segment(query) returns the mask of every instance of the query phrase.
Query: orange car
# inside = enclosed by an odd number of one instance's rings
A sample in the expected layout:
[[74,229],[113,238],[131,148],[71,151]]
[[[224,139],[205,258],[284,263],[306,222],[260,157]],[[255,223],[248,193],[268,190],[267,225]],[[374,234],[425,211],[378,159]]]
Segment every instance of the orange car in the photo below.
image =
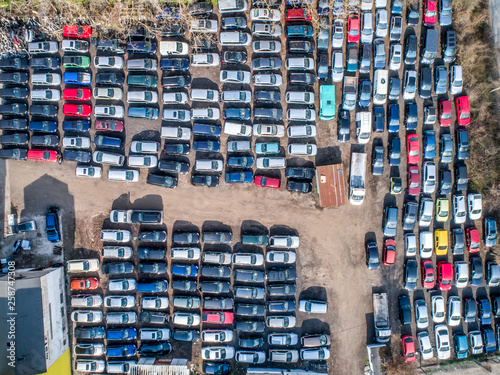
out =
[[97,278],[93,277],[89,277],[85,278],[75,278],[71,279],[71,283],[70,285],[72,290],[92,290],[98,288],[99,284],[99,280]]

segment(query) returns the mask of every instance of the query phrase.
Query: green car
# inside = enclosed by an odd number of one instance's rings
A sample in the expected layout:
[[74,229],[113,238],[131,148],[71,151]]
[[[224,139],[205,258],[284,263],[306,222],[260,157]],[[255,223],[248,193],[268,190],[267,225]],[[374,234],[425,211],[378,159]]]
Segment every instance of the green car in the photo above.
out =
[[256,143],[255,146],[255,150],[256,154],[261,155],[278,154],[280,150],[280,144],[277,142],[270,142],[266,143]]
[[62,61],[65,68],[89,68],[90,66],[90,58],[86,56],[65,56]]
[[244,244],[263,246],[264,246],[268,244],[268,237],[267,235],[247,234],[242,234],[241,239],[241,243]]

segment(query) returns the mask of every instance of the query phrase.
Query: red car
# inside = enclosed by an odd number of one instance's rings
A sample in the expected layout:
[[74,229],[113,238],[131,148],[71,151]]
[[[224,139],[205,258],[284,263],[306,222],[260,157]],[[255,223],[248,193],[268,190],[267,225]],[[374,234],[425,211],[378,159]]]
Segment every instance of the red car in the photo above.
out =
[[59,160],[59,156],[58,152],[53,150],[35,149],[29,149],[27,155],[27,159],[29,160],[40,161],[51,162],[55,162]]
[[416,360],[415,345],[414,339],[413,337],[409,335],[404,335],[406,336],[402,336],[402,341],[403,353],[405,360],[405,362],[413,362]]
[[437,1],[435,0],[424,0],[424,15],[423,22],[424,26],[430,27],[435,25],[437,20]]
[[435,275],[432,261],[428,260],[424,260],[423,262],[422,260],[422,268],[421,266],[422,274],[422,286],[427,289],[433,289],[435,286]]
[[347,37],[348,43],[358,43],[360,36],[360,23],[359,16],[355,14],[351,14],[348,19],[348,35]]
[[206,323],[223,324],[232,324],[233,322],[234,315],[232,312],[216,311],[203,311],[202,316],[202,322]]
[[420,160],[419,155],[419,140],[418,135],[414,134],[411,134],[407,136],[407,152],[408,164],[414,165],[418,165]]
[[470,111],[469,100],[468,96],[463,96],[455,99],[455,103],[457,114],[457,120],[459,125],[464,126],[469,125],[470,123]]
[[442,262],[438,262],[438,283],[439,289],[443,291],[447,291],[451,289],[453,278],[453,266],[451,263],[444,261],[440,261]]
[[451,101],[449,100],[440,100],[439,103],[439,116],[440,126],[443,127],[449,127],[451,124]]
[[384,245],[384,252],[383,263],[386,265],[394,265],[395,261],[396,253],[396,242],[392,239],[386,239]]
[[480,251],[480,237],[478,229],[474,227],[470,227],[466,228],[466,238],[468,250],[471,253],[475,253]]
[[408,194],[414,196],[418,196],[420,193],[420,171],[418,167],[416,166],[409,166],[408,171]]
[[124,129],[124,125],[123,121],[115,120],[96,120],[95,123],[95,130],[98,131],[105,131],[122,132]]
[[63,96],[64,100],[84,101],[88,101],[91,97],[91,93],[90,89],[78,88],[68,88],[63,90]]
[[281,184],[281,180],[277,178],[272,178],[264,176],[255,176],[254,183],[255,187],[267,187],[277,189],[279,189]]
[[64,104],[63,109],[63,111],[64,115],[69,116],[85,117],[89,117],[91,113],[91,106],[86,104]]
[[311,21],[312,19],[312,15],[311,11],[305,8],[293,8],[291,9],[287,9],[286,12],[286,20],[287,22],[294,21]]
[[98,288],[99,284],[99,280],[97,278],[93,277],[89,277],[85,278],[75,278],[71,279],[71,281],[70,286],[72,290],[92,290]]
[[64,26],[63,36],[65,37],[76,38],[90,38],[91,36],[91,27],[87,26],[79,25],[68,25]]

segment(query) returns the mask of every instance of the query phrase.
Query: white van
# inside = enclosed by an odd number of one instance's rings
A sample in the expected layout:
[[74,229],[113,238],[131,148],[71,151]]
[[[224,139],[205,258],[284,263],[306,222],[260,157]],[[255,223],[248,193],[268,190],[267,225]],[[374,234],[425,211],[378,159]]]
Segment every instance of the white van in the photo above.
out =
[[157,103],[158,101],[158,95],[156,92],[152,91],[128,91],[127,94],[127,102],[130,103],[134,103],[138,102],[143,103]]
[[98,259],[82,259],[80,260],[71,260],[67,261],[67,272],[72,273],[91,272],[95,272],[99,271],[99,267],[100,263]]
[[221,46],[249,46],[252,40],[251,34],[240,31],[230,31],[228,32],[221,32],[220,35],[219,42]]
[[371,112],[356,112],[356,128],[357,142],[360,144],[365,144],[369,142],[371,134],[372,126],[372,116]]
[[190,99],[193,101],[215,102],[218,102],[219,98],[219,93],[217,90],[205,89],[192,89],[190,93]]
[[162,56],[171,55],[187,55],[188,53],[188,44],[184,42],[168,41],[164,41],[160,42],[160,53]]
[[110,169],[108,173],[108,180],[113,181],[135,182],[139,181],[139,171],[134,170],[120,169]]
[[31,83],[34,85],[41,85],[56,86],[61,84],[61,75],[57,73],[44,73],[40,74],[35,74],[31,75]]
[[221,160],[209,159],[199,159],[194,162],[196,163],[195,164],[194,169],[197,171],[204,171],[221,172],[223,168],[223,163]]
[[420,257],[423,258],[430,258],[432,257],[433,249],[433,233],[429,231],[420,231],[419,235],[419,239]]
[[52,89],[46,89],[44,90],[32,90],[30,94],[31,100],[36,101],[49,101],[53,102],[55,101],[59,101],[61,97],[60,92],[60,90]]
[[157,61],[153,59],[133,59],[127,61],[127,69],[129,70],[150,71],[156,71],[157,69]]
[[361,20],[362,28],[361,26],[361,31],[360,42],[363,43],[367,44],[371,44],[373,40],[373,14],[370,12],[363,12],[362,15]]
[[374,73],[373,99],[373,103],[378,105],[382,105],[386,103],[388,90],[388,70],[382,69],[377,69]]

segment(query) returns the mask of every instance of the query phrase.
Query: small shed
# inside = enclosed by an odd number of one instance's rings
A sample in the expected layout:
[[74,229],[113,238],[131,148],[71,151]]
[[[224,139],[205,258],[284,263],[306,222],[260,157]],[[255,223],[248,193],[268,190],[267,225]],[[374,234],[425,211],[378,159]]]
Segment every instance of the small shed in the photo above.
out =
[[316,183],[321,207],[338,207],[345,204],[345,184],[342,164],[333,164],[331,165],[317,166],[316,171]]

